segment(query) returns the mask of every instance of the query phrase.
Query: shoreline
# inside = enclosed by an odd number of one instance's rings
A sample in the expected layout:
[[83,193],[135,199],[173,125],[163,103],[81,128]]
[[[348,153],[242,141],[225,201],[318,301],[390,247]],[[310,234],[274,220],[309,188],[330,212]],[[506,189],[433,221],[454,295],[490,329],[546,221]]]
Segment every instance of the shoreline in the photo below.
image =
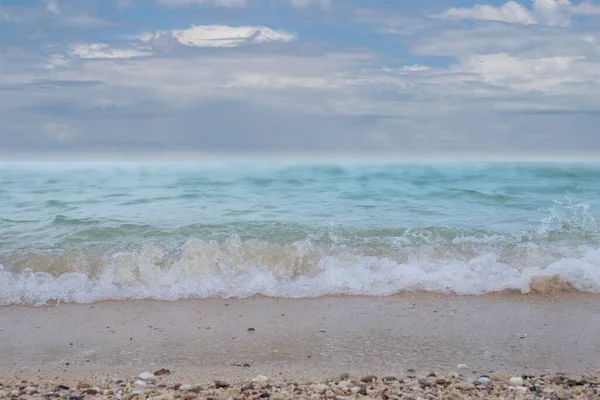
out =
[[215,379],[238,380],[264,375],[276,378],[319,380],[345,373],[355,376],[374,374],[378,376],[399,375],[410,369],[422,374],[432,371],[441,374],[456,371],[458,365],[467,365],[460,373],[470,376],[498,371],[516,374],[566,373],[571,375],[600,372],[600,345],[595,339],[600,327],[600,296],[591,294],[570,294],[551,297],[528,295],[447,296],[421,294],[386,297],[327,297],[315,299],[221,299],[165,301],[121,301],[36,307],[14,305],[0,308],[0,332],[5,339],[0,346],[0,376],[28,377],[57,376],[73,380],[94,376],[137,376],[140,372],[165,368],[173,371],[172,379],[194,378],[205,383]]

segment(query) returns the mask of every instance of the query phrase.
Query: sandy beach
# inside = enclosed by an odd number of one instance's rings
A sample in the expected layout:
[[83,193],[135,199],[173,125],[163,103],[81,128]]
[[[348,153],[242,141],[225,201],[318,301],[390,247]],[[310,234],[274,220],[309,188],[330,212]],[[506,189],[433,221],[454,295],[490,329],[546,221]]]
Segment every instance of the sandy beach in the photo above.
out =
[[259,374],[290,379],[320,379],[345,373],[356,376],[371,374],[380,376],[400,374],[409,369],[422,373],[432,371],[447,373],[457,370],[457,365],[466,364],[461,373],[475,375],[492,371],[501,371],[513,374],[568,373],[590,373],[600,370],[600,342],[596,339],[600,328],[600,297],[595,295],[571,294],[557,297],[511,295],[471,297],[467,296],[411,295],[382,298],[354,297],[336,297],[297,300],[260,298],[243,300],[195,300],[171,302],[143,301],[106,302],[84,305],[70,304],[42,307],[13,306],[0,308],[2,376],[55,375],[72,379],[81,379],[93,375],[136,375],[147,370],[170,369],[175,380],[191,376],[200,381],[251,378]]

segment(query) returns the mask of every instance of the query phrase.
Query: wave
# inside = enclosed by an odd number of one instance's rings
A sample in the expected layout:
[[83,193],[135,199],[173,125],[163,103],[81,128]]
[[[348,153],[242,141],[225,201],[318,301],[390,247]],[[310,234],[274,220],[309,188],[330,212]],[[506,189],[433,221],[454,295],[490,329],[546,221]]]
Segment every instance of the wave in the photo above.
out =
[[512,290],[523,293],[571,290],[600,293],[600,245],[560,243],[507,242],[506,238],[456,238],[443,245],[421,244],[417,246],[404,246],[401,240],[383,245],[370,244],[361,246],[317,245],[308,240],[287,245],[253,240],[242,241],[239,237],[232,237],[223,242],[192,239],[175,249],[163,243],[149,243],[124,251],[114,251],[104,245],[51,253],[13,253],[0,255],[0,305],[20,304],[43,305],[49,301],[87,303],[105,300],[144,299],[171,300],[198,298],[244,298],[259,295],[284,298],[308,298],[332,295],[388,296],[408,291],[423,291],[465,295],[477,295]]

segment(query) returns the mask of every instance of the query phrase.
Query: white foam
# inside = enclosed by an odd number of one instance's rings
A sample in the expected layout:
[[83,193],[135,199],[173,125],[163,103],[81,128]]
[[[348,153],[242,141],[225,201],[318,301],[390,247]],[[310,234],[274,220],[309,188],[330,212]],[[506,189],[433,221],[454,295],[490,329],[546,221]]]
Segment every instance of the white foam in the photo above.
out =
[[28,270],[15,274],[0,265],[0,305],[19,304],[43,305],[48,301],[87,303],[106,300],[141,299],[173,300],[193,298],[243,298],[258,295],[286,298],[309,298],[330,295],[353,295],[388,296],[403,291],[429,291],[467,295],[477,295],[507,290],[516,290],[526,293],[532,292],[534,280],[556,278],[567,283],[569,287],[582,291],[600,293],[600,248],[585,245],[568,251],[569,255],[541,265],[530,266],[527,261],[520,265],[508,264],[500,255],[490,251],[462,260],[448,257],[448,253],[419,253],[408,256],[404,261],[384,256],[369,256],[346,253],[327,254],[325,250],[307,244],[276,247],[277,251],[263,243],[252,243],[233,240],[225,245],[210,242],[190,241],[181,250],[180,257],[170,264],[165,264],[166,250],[160,246],[148,245],[136,253],[119,253],[106,260],[98,271],[69,272],[55,276],[47,272],[35,272]]

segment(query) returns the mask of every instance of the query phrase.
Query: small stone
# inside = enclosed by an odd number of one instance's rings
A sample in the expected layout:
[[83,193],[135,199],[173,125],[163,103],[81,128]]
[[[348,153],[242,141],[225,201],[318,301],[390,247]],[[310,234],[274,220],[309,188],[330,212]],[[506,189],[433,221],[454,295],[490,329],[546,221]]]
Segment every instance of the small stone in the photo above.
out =
[[257,383],[263,383],[268,381],[269,379],[269,378],[263,375],[259,375],[257,376],[251,380],[252,382]]
[[340,374],[340,379],[341,381],[345,381],[349,379],[349,374],[347,373],[344,373]]
[[377,377],[373,375],[368,375],[360,379],[361,382],[366,383],[372,383],[377,381]]
[[34,395],[39,393],[37,389],[38,388],[32,387],[28,387],[24,390],[27,394],[28,395]]
[[515,386],[514,389],[515,390],[522,393],[525,393],[529,390],[526,387],[522,386]]
[[311,386],[311,389],[317,393],[322,394],[329,390],[329,386],[325,384],[316,384]]
[[86,383],[81,383],[81,382],[77,384],[77,388],[78,390],[90,388],[91,386],[90,384]]
[[226,382],[217,380],[216,382],[215,380],[215,387],[218,388],[226,388],[230,387],[230,384]]
[[57,389],[60,390],[70,390],[70,387],[69,386],[61,385],[63,384],[59,385],[58,385]]
[[153,396],[153,400],[175,400],[175,397],[171,394],[165,394],[161,395],[158,396],[154,397]]
[[422,388],[426,388],[431,386],[431,383],[425,378],[420,378],[418,381],[418,382],[421,387]]
[[368,394],[366,387],[362,386],[364,387],[361,387],[357,393],[363,395],[363,396],[367,396]]
[[394,376],[385,376],[387,377],[383,377],[382,380],[385,383],[387,383],[399,380]]
[[99,393],[99,388],[94,387],[92,388],[88,388],[82,392],[85,394],[90,395],[95,395]]
[[464,364],[458,364],[457,367],[459,369],[467,369],[469,368],[468,365]]
[[188,384],[182,384],[184,385],[180,385],[179,390],[184,391],[190,391],[194,390],[194,387],[192,385]]
[[167,375],[171,374],[171,371],[167,369],[163,368],[159,370],[154,372],[155,377],[156,376],[160,376]]
[[152,372],[144,371],[146,372],[142,372],[138,377],[139,379],[144,380],[148,380],[155,379],[155,374],[152,373]]
[[550,381],[555,384],[559,384],[563,382],[563,377],[559,376],[554,376],[556,377],[553,377]]
[[145,381],[141,380],[138,380],[134,382],[134,386],[136,386],[140,388],[145,388],[147,386]]
[[509,376],[503,373],[496,372],[489,374],[489,378],[494,381],[504,382],[508,382],[509,378]]
[[477,389],[476,388],[476,386],[468,383],[458,383],[453,386],[453,387],[459,390],[465,391],[469,391]]
[[522,386],[524,382],[522,377],[513,377],[509,379],[509,383],[513,386]]
[[491,379],[488,377],[479,377],[477,381],[482,384],[486,384],[491,382]]
[[442,379],[437,379],[436,382],[437,385],[441,385],[443,386],[448,385],[451,383],[445,379],[441,378]]

